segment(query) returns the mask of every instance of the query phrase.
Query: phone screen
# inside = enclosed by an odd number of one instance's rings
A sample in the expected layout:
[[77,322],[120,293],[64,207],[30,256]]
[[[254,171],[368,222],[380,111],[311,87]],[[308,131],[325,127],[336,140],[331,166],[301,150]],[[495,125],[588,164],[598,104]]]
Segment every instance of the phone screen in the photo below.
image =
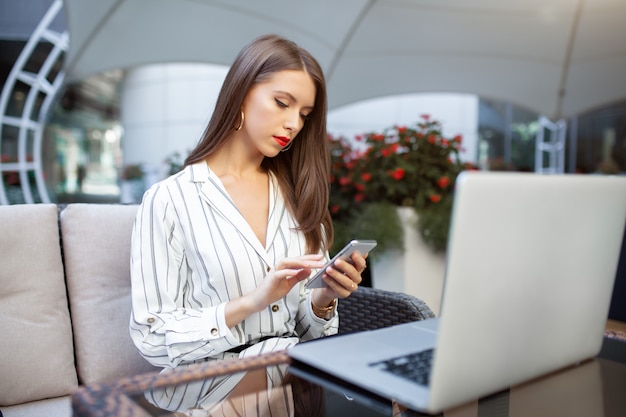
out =
[[350,260],[351,255],[356,251],[360,252],[364,256],[370,252],[377,244],[377,242],[373,240],[352,240],[341,250],[305,284],[305,288],[309,289],[312,288],[322,288],[327,286],[322,277],[326,269],[333,264],[337,259],[341,258],[345,260]]

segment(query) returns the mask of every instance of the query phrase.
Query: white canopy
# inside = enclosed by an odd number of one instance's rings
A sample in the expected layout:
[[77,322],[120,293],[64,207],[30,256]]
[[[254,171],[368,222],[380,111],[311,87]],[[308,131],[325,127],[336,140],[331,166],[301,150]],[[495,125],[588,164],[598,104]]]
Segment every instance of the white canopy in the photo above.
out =
[[315,55],[326,72],[331,109],[364,99],[396,94],[449,92],[478,94],[483,97],[505,100],[538,112],[554,120],[626,98],[626,0],[253,0],[64,0],[71,45],[66,61],[68,80],[77,80],[106,70],[162,62],[204,62],[229,65],[243,45],[262,33],[276,33],[292,39]]

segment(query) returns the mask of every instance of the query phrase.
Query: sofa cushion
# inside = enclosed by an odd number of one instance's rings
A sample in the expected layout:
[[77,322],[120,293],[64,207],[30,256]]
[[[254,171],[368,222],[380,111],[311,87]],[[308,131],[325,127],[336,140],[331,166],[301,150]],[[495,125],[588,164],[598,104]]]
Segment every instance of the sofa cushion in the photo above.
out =
[[7,407],[2,407],[0,410],[2,417],[31,417],[35,416],[56,417],[72,417],[71,397],[67,396],[54,398],[25,403]]
[[130,284],[130,246],[132,227],[137,209],[136,205],[70,204],[61,213],[61,227],[67,284],[74,335],[79,380],[84,384],[107,382],[126,376],[157,370],[140,356],[130,337],[129,324],[131,307]]
[[59,240],[57,206],[49,204],[0,206],[0,252],[2,259],[0,270],[0,320],[2,331],[0,346],[0,407],[70,394],[77,386],[71,325],[64,279]]

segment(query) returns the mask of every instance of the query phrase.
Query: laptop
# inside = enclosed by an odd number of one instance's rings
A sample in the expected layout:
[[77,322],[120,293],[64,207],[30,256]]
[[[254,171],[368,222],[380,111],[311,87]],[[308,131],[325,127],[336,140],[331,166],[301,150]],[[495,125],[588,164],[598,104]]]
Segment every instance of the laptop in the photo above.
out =
[[[372,396],[387,399],[421,412],[436,413],[596,356],[601,348],[626,220],[626,177],[583,175],[543,175],[528,173],[470,171],[461,173],[456,181],[440,317],[380,329],[324,338],[298,344],[289,350],[295,372],[305,367],[336,381]],[[417,357],[425,355],[420,352],[431,352],[430,371],[426,377],[396,375]],[[415,270],[415,280],[421,275]]]

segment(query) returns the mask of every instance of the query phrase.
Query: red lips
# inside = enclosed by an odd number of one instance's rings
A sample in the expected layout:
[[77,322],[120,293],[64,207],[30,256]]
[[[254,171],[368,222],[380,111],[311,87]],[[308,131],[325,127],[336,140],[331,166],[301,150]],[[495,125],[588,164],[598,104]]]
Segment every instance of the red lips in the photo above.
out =
[[282,147],[285,147],[290,141],[290,139],[286,137],[284,137],[274,136],[274,138],[278,144]]

